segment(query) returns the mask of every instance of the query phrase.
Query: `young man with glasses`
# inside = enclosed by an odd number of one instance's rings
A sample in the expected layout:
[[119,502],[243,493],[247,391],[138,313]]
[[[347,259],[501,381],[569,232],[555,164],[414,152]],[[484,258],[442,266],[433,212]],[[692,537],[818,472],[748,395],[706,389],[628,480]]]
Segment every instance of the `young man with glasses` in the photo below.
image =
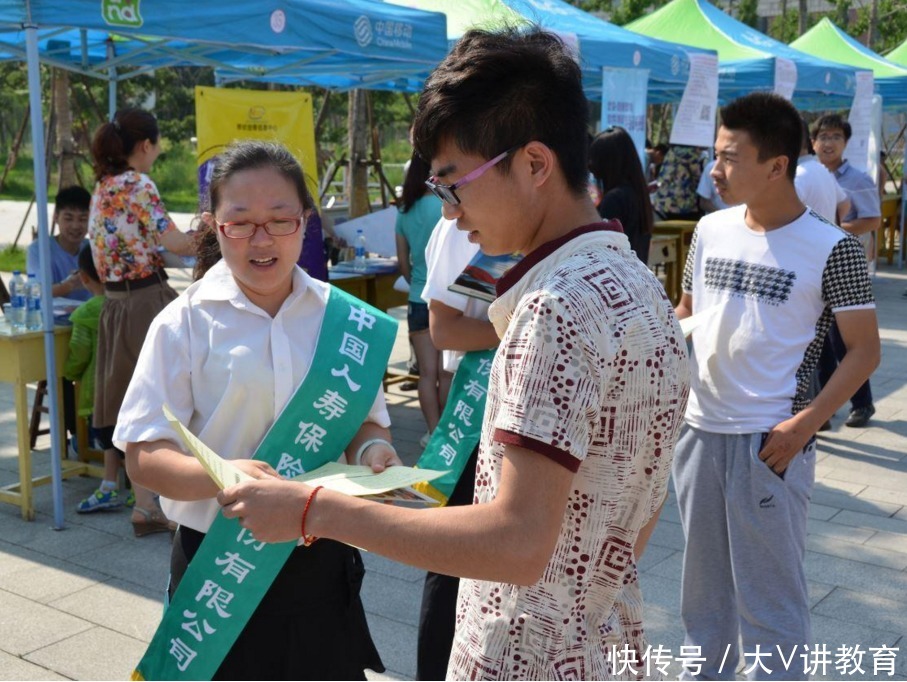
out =
[[[828,114],[817,120],[812,127],[813,148],[822,164],[831,172],[850,200],[851,207],[841,220],[841,227],[857,237],[863,245],[868,262],[873,262],[875,251],[874,236],[881,224],[881,212],[879,192],[871,178],[865,173],[852,166],[843,156],[847,144],[852,134],[850,123],[837,114]],[[825,385],[846,353],[846,349],[837,326],[833,323],[819,363],[819,382],[821,386]],[[875,411],[870,382],[868,378],[851,397],[851,410],[845,422],[848,427],[859,428],[867,426]]]
[[[453,679],[607,679],[644,663],[643,608],[635,563],[666,495],[673,446],[686,402],[689,374],[683,335],[660,283],[636,257],[617,223],[602,223],[587,192],[587,104],[576,59],[555,35],[534,29],[467,33],[428,79],[415,119],[415,147],[434,170],[429,185],[445,202],[443,213],[489,255],[523,253],[523,260],[501,278],[488,314],[501,340],[491,368],[476,475],[474,505],[423,510],[389,507],[336,494],[282,481],[263,481],[227,488],[219,498],[228,517],[240,517],[257,538],[270,541],[298,538],[306,503],[305,533],[337,539],[438,573],[461,576],[455,637],[447,675]],[[483,418],[463,408],[456,416],[466,422]],[[635,652],[626,661],[625,645]]]

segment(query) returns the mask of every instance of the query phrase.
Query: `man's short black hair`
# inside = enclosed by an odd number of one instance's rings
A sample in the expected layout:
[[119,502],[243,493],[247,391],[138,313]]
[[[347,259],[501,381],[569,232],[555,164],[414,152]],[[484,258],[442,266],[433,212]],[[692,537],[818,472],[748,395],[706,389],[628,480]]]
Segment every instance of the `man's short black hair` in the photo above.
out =
[[852,135],[852,128],[848,121],[838,114],[826,114],[815,121],[812,128],[812,139],[815,140],[823,129],[828,130],[841,130],[845,136],[845,141],[849,141]]
[[90,208],[91,196],[89,192],[82,187],[73,185],[62,189],[57,193],[55,200],[55,210],[60,211],[68,209],[81,210],[88,211]]
[[[450,140],[461,152],[489,159],[511,148],[537,141],[547,145],[556,155],[568,186],[578,194],[586,191],[588,171],[588,141],[587,137],[588,103],[582,89],[581,71],[574,57],[558,36],[535,27],[528,29],[507,28],[497,31],[469,30],[428,78],[420,99],[413,126],[414,145],[421,156],[431,162],[442,144]],[[503,174],[509,170],[509,156],[496,166]]]
[[720,110],[721,125],[729,130],[746,132],[758,152],[758,161],[763,162],[770,158],[784,156],[788,158],[787,175],[792,181],[795,177],[801,144],[802,127],[801,118],[797,110],[788,100],[777,94],[765,92],[756,92],[734,100]]

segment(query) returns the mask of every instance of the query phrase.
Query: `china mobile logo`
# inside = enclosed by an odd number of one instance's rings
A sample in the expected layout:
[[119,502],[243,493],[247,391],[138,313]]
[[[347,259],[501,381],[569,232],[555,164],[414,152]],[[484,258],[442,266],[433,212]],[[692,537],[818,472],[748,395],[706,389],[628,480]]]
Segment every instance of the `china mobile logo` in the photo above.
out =
[[140,6],[141,0],[101,0],[101,5],[102,17],[106,23],[112,26],[127,27],[142,27],[143,21],[140,11]]
[[354,34],[357,42],[360,47],[366,47],[371,43],[373,38],[372,26],[368,16],[362,15],[354,22]]

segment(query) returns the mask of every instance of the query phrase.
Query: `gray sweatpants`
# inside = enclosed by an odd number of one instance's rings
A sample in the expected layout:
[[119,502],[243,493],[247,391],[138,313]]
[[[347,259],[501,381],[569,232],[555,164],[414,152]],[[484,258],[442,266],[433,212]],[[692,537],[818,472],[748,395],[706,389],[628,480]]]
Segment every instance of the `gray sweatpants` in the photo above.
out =
[[805,644],[812,645],[806,579],[803,564],[805,550],[807,511],[815,474],[815,440],[794,458],[782,478],[757,457],[765,434],[715,434],[685,426],[677,443],[672,470],[686,543],[684,555],[681,610],[686,645],[701,647],[702,670],[687,669],[683,679],[733,680],[740,653],[737,640],[741,637],[748,679],[769,680],[804,679],[802,658]]

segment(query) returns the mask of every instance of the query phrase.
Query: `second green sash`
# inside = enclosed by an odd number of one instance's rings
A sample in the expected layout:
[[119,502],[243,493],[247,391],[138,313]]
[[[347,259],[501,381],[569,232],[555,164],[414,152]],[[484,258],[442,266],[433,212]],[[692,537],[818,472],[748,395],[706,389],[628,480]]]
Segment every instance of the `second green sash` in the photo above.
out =
[[417,483],[414,488],[438,501],[442,507],[446,504],[462,474],[471,454],[479,442],[484,414],[490,370],[495,350],[468,351],[461,361],[453,380],[446,405],[439,422],[415,467],[425,469],[446,470],[445,475],[431,482]]
[[[311,367],[305,378],[257,448],[254,458],[269,462],[280,474],[291,477],[337,459],[365,420],[381,384],[396,334],[396,320],[332,286]],[[145,680],[210,680],[298,543],[269,544],[258,541],[234,519],[229,520],[218,514],[180,583],[178,589],[132,679]]]

